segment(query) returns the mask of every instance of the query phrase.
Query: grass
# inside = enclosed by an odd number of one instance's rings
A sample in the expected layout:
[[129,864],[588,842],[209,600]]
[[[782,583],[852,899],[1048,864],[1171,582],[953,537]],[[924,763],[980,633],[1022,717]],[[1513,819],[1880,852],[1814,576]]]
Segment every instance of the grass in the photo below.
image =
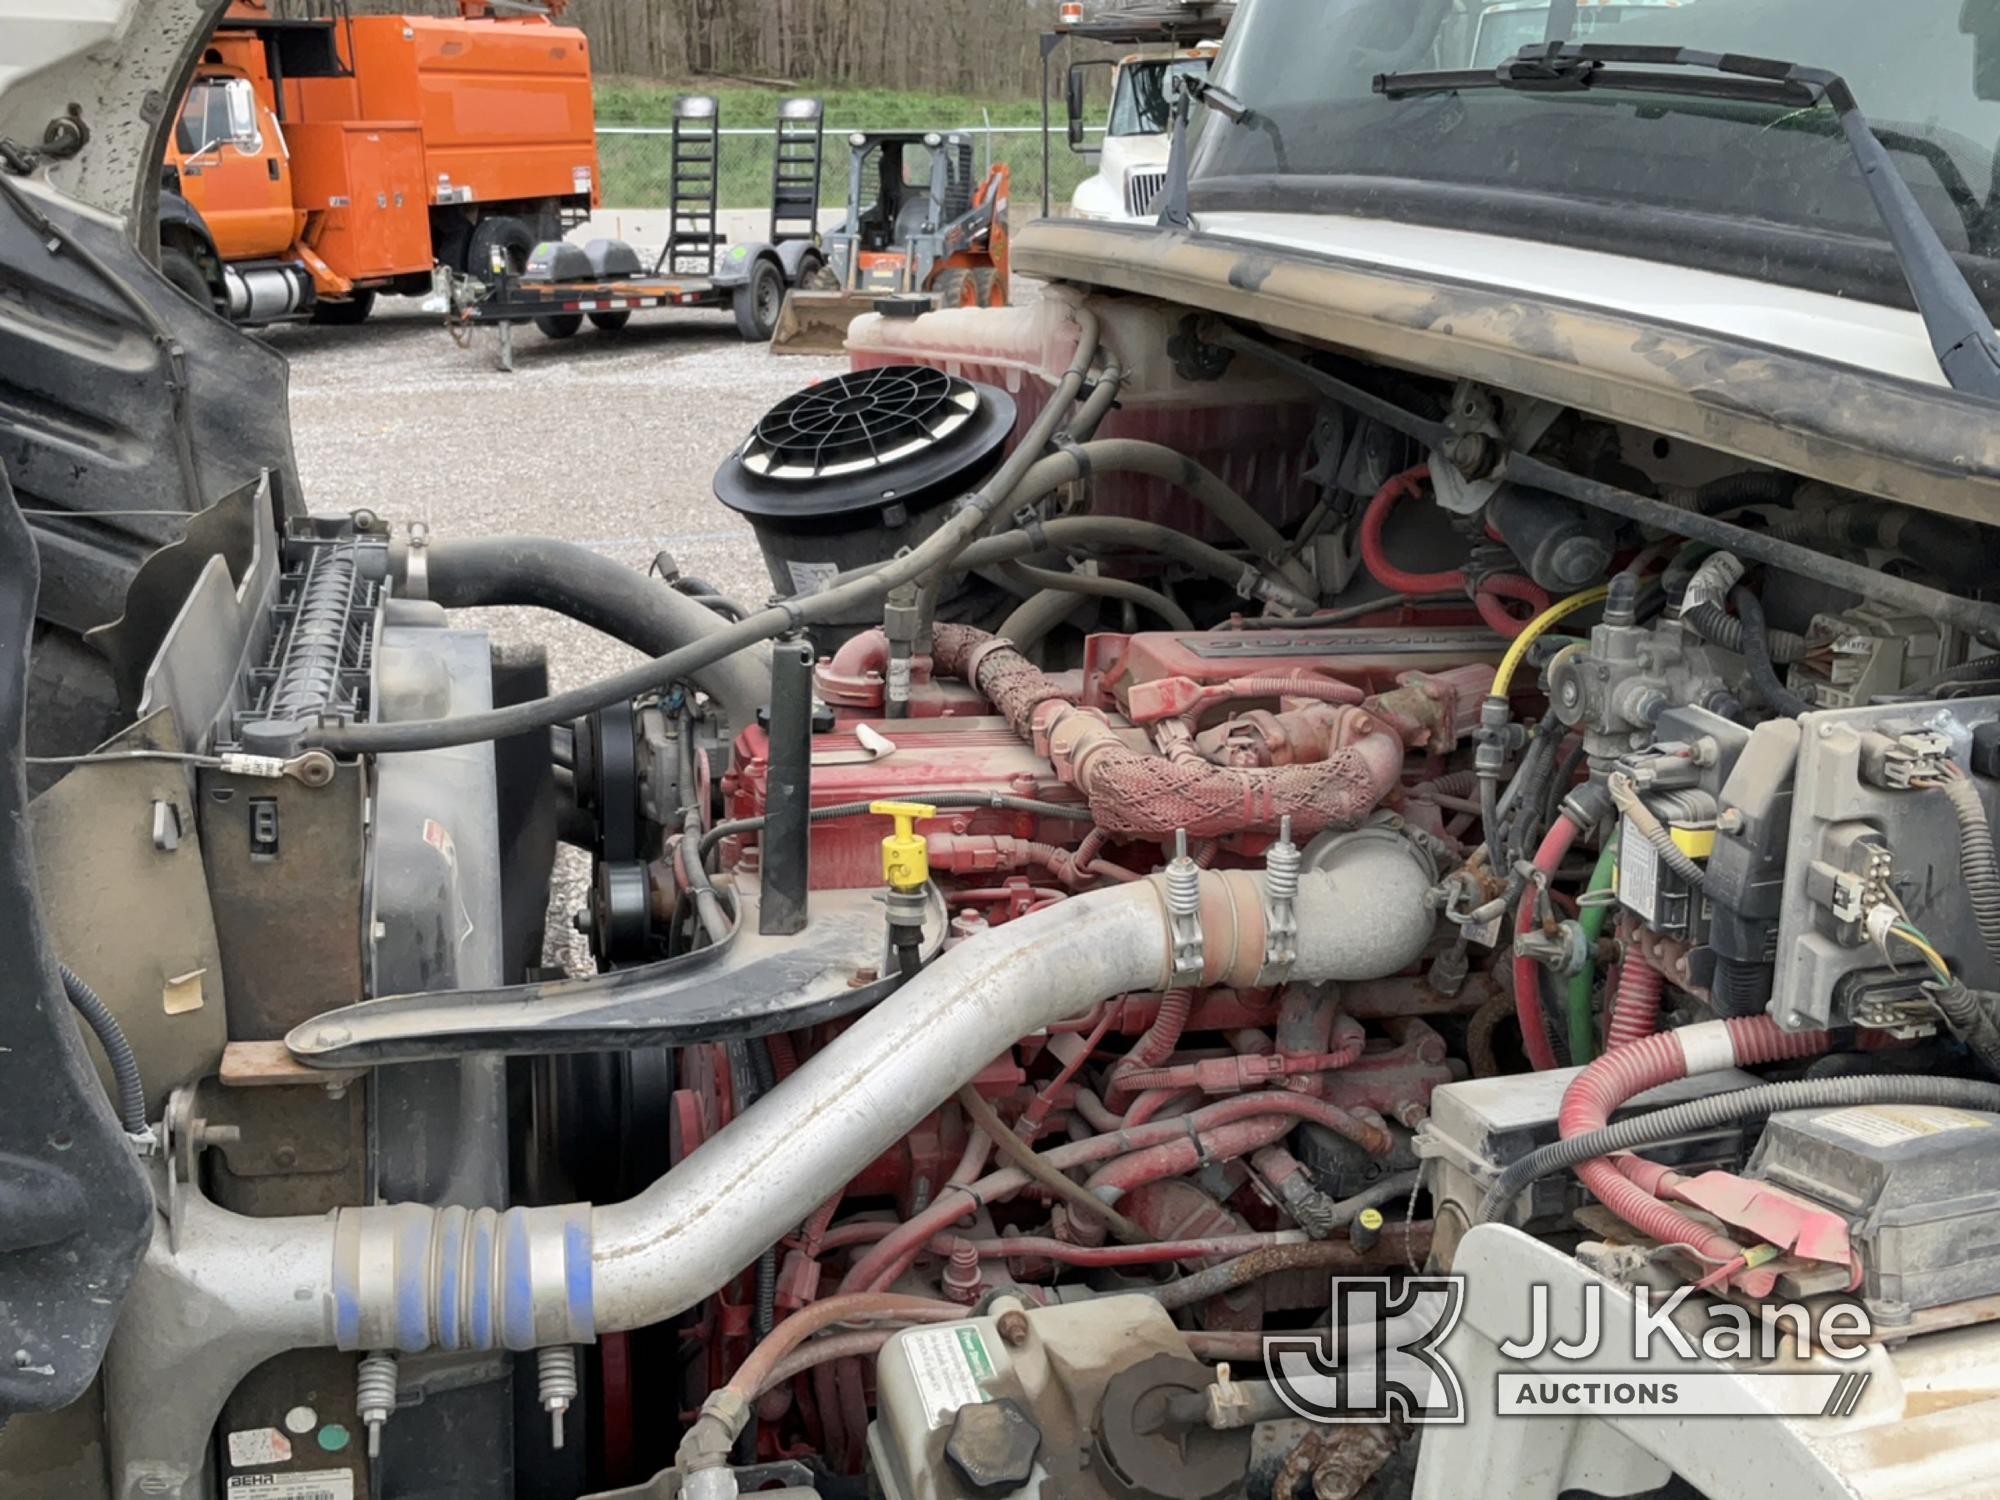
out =
[[[718,177],[719,207],[756,209],[769,203],[771,164],[770,132],[780,100],[794,93],[813,93],[826,102],[821,198],[827,207],[845,203],[848,149],[843,136],[854,129],[940,129],[994,127],[1039,127],[1041,106],[1033,97],[989,101],[962,94],[854,88],[780,90],[706,80],[697,85],[614,78],[597,83],[597,116],[600,126],[671,126],[673,99],[687,92],[709,93],[718,97],[722,129],[756,129],[758,136],[723,136]],[[666,203],[670,151],[665,136],[609,136],[599,138],[604,204],[615,207],[661,207]],[[1012,199],[1020,205],[1040,204],[1042,146],[1036,133],[992,137],[993,158],[1010,166]],[[1063,202],[1093,167],[1062,141],[1058,106],[1051,157],[1054,197]],[[987,162],[987,138],[975,137],[975,157],[982,170]]]

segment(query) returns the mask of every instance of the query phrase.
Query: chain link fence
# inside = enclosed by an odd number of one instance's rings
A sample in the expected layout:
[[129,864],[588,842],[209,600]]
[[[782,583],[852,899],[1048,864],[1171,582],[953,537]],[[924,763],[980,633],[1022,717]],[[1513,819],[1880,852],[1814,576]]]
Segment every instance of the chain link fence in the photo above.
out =
[[[665,127],[602,126],[597,131],[604,209],[665,209],[671,172],[671,128]],[[724,128],[718,132],[718,209],[725,210],[768,209],[771,199],[774,135],[770,129]],[[994,161],[1005,163],[1011,171],[1010,201],[1020,210],[1039,212],[1043,177],[1042,131],[1039,126],[993,127],[981,126],[939,127],[939,134],[955,132],[972,138],[976,166],[983,175]],[[851,126],[828,126],[825,131],[821,172],[821,203],[824,210],[846,206]],[[1071,150],[1062,131],[1053,129],[1048,147],[1053,206],[1066,204],[1077,185],[1094,172],[1093,160]]]

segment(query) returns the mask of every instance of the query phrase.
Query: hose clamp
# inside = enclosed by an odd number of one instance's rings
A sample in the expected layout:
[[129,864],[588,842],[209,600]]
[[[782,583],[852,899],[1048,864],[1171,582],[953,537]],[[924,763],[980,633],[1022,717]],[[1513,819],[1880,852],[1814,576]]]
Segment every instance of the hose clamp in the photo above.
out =
[[420,520],[409,524],[404,587],[404,597],[417,600],[425,600],[429,598],[428,579],[428,548],[430,537],[428,525]]
[[1264,960],[1256,981],[1259,986],[1276,986],[1288,979],[1297,958],[1297,926],[1296,902],[1302,858],[1301,851],[1292,840],[1292,820],[1288,814],[1281,819],[1279,838],[1267,850],[1263,885],[1265,938]]
[[1189,855],[1186,830],[1176,830],[1176,854],[1166,867],[1166,898],[1172,954],[1171,984],[1175,987],[1197,986],[1203,982],[1206,967],[1204,934],[1201,923],[1201,869]]

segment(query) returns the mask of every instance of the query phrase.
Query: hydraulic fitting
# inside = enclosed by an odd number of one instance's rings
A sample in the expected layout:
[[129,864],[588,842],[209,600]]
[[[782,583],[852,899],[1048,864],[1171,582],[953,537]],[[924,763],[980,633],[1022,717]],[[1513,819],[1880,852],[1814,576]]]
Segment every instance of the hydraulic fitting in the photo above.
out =
[[396,1408],[398,1400],[399,1371],[396,1355],[387,1351],[377,1350],[369,1353],[359,1362],[356,1380],[356,1411],[367,1432],[367,1449],[370,1459],[380,1457],[380,1440],[383,1427]]

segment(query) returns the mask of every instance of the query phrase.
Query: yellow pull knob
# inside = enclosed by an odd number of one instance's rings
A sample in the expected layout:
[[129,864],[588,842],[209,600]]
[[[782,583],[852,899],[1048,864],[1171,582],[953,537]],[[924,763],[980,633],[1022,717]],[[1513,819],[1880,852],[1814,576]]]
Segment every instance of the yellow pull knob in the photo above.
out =
[[870,805],[871,813],[891,817],[895,823],[895,831],[882,841],[883,874],[888,885],[899,892],[921,888],[928,879],[927,843],[924,837],[914,832],[917,820],[936,818],[938,809],[931,805],[911,802],[877,801]]

